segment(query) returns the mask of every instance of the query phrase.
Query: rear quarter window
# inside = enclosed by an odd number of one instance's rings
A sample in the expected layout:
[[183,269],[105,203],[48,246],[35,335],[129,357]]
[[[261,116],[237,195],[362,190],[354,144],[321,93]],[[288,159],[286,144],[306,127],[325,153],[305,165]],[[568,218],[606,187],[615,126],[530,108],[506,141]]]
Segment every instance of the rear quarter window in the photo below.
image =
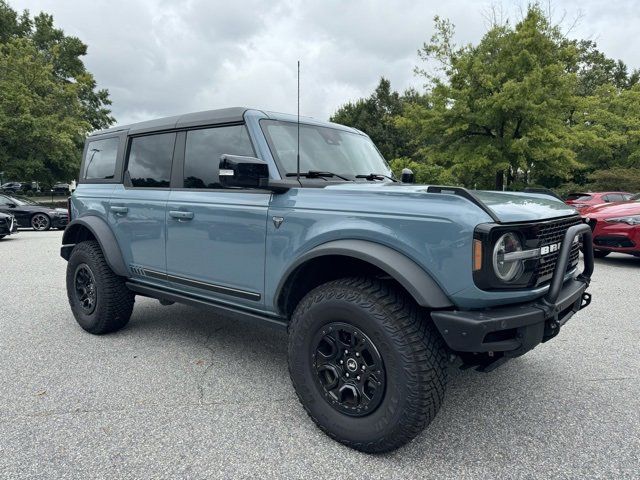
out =
[[120,139],[116,137],[104,139],[89,141],[85,152],[84,165],[84,173],[81,177],[86,180],[101,180],[114,178],[116,165],[117,156]]

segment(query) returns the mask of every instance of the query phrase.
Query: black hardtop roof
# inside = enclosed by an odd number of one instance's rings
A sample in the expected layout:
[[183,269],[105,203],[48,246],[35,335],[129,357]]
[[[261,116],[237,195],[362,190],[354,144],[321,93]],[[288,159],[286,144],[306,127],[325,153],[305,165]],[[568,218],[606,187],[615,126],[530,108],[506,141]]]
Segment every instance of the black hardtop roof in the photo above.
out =
[[220,123],[227,123],[242,122],[244,113],[250,108],[242,107],[232,107],[230,108],[218,109],[172,116],[145,121],[127,125],[118,126],[94,132],[89,136],[93,136],[126,131],[130,134],[138,134],[170,129],[181,128]]
[[[267,118],[286,121],[295,121],[296,117],[292,115],[244,107],[233,107],[221,109],[211,110],[149,120],[128,125],[116,126],[111,128],[93,132],[89,137],[122,132],[126,132],[130,135],[142,134],[175,129],[204,126],[217,124],[236,123],[244,122],[244,113],[251,110],[263,113]],[[300,117],[304,123],[336,128],[363,135],[359,130],[339,124],[316,120],[310,117]]]

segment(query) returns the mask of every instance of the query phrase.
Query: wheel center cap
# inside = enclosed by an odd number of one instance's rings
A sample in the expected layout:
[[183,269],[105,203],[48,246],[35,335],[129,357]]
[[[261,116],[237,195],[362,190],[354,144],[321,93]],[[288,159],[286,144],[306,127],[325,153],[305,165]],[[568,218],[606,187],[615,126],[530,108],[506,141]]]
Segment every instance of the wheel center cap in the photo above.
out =
[[356,360],[352,358],[349,358],[346,363],[347,369],[351,372],[355,372],[357,369],[357,365],[358,367]]

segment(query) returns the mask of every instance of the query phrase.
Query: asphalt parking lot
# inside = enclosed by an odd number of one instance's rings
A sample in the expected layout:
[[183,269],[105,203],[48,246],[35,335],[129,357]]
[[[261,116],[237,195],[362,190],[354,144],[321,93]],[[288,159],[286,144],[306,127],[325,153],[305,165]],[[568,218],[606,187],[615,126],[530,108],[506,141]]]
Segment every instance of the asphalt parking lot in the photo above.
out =
[[36,232],[25,230],[0,242],[0,478],[234,478],[239,477],[348,478],[640,478],[640,258],[615,255],[597,261],[591,307],[577,314],[554,340],[488,374],[451,369],[446,401],[435,422],[412,443],[390,455],[374,456],[358,453],[332,441],[316,428],[299,405],[287,375],[285,334],[263,327],[214,318],[202,310],[178,305],[163,307],[157,301],[138,298],[129,327],[115,334],[99,337],[86,333],[76,325],[67,303],[64,282],[65,262],[59,257],[60,231]]

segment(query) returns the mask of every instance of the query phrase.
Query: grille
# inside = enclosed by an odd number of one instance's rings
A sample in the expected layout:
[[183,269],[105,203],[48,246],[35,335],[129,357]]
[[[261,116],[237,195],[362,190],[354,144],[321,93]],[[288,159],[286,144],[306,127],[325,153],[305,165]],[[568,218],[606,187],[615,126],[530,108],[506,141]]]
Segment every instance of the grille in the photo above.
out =
[[634,247],[635,245],[633,241],[626,237],[620,236],[599,236],[594,239],[594,244],[599,246],[618,247],[625,248]]
[[[537,235],[540,247],[557,243],[562,242],[565,234],[569,227],[583,223],[580,217],[574,217],[572,218],[541,224],[538,230]],[[555,251],[542,257],[539,261],[534,272],[534,285],[538,286],[547,282],[552,278],[559,255],[559,251]],[[579,258],[580,246],[580,242],[573,243],[570,253],[567,271],[571,270],[577,265]]]

